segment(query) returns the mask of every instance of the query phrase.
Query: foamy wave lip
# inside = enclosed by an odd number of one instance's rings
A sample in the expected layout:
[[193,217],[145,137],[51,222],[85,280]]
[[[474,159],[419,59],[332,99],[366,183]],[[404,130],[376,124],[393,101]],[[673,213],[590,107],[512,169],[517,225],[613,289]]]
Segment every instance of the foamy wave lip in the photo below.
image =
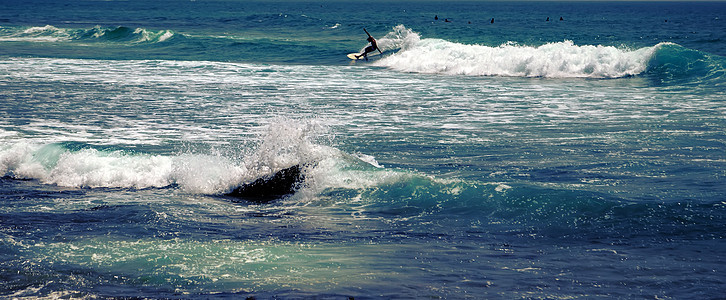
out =
[[7,176],[19,179],[34,179],[46,184],[52,184],[65,187],[91,188],[104,187],[139,188],[164,187],[172,184],[172,157],[153,155],[130,155],[122,151],[101,151],[94,149],[83,149],[79,151],[70,151],[59,144],[37,145],[24,142],[9,145],[0,146],[0,176]]
[[21,142],[13,145],[3,145],[0,149],[0,177],[10,176],[19,179],[33,179],[43,175],[44,171],[43,166],[38,162],[31,162],[33,158],[33,152],[38,148],[29,144]]
[[85,188],[131,188],[135,189],[162,188],[177,185],[186,192],[202,194],[222,194],[244,182],[250,181],[260,176],[266,175],[265,171],[274,169],[269,167],[262,171],[249,169],[243,164],[236,164],[231,159],[217,155],[186,154],[169,156],[161,155],[132,154],[122,151],[102,151],[88,148],[77,151],[72,151],[59,144],[35,145],[21,142],[13,145],[0,148],[0,175],[20,179],[33,179],[43,183],[66,187]]
[[172,30],[151,31],[141,28],[136,28],[133,33],[138,36],[136,43],[153,42],[163,42],[175,36],[175,34]]
[[55,42],[72,40],[70,34],[65,30],[49,25],[39,27],[31,27],[24,30],[12,33],[7,36],[0,37],[0,41],[19,42]]
[[[495,47],[461,44],[439,39],[428,39],[416,40],[416,33],[407,33],[400,46],[401,50],[397,53],[381,59],[373,64],[405,72],[457,75],[531,77],[570,78],[616,78],[636,75],[645,71],[648,61],[657,47],[647,47],[631,51],[610,46],[579,46],[570,41],[551,43],[537,47],[525,46],[509,43]],[[393,34],[405,30],[395,29]]]

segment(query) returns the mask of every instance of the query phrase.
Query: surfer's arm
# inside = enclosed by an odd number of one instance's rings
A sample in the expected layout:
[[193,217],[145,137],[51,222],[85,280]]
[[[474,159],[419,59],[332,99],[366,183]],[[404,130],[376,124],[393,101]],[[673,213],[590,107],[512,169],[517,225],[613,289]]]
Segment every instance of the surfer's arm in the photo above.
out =
[[363,29],[368,36],[368,37],[372,37],[367,31],[364,27]]

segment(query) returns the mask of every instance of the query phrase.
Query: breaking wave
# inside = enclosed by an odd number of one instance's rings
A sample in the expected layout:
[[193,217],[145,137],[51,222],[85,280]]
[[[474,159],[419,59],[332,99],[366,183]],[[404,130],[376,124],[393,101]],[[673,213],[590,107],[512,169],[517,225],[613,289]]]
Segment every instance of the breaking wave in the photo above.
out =
[[314,122],[294,122],[280,121],[269,126],[266,133],[261,133],[261,142],[252,149],[244,149],[240,150],[228,149],[227,153],[185,153],[173,155],[149,154],[132,151],[115,146],[100,146],[77,142],[62,142],[40,145],[30,142],[20,141],[12,143],[0,144],[0,177],[25,180],[34,180],[44,184],[73,188],[119,188],[136,189],[176,187],[191,193],[213,195],[226,193],[243,183],[247,183],[294,165],[304,165],[309,162],[320,161],[327,157],[335,157],[338,150],[318,144],[314,140],[318,130],[324,130]]
[[497,46],[473,45],[458,43],[440,39],[424,38],[402,25],[398,25],[391,32],[381,39],[379,43],[384,51],[399,50],[379,60],[374,64],[395,70],[405,72],[433,74],[484,76],[538,77],[551,78],[619,78],[644,74],[665,78],[700,77],[723,78],[724,70],[723,58],[718,57],[670,43],[665,42],[649,47],[631,49],[600,45],[578,45],[568,40],[536,46],[519,45],[515,41]]

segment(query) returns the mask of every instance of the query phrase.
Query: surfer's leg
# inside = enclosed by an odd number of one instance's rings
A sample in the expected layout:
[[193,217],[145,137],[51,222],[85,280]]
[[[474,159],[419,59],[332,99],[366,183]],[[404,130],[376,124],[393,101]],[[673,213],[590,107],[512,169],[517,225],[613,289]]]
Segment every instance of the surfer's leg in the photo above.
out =
[[367,56],[367,49],[365,49],[361,54],[357,55],[356,56],[357,60],[358,59],[362,56]]
[[358,59],[362,56],[367,60],[368,60],[367,56],[368,52],[367,50],[369,49],[365,49],[364,52],[358,55],[356,55],[357,60]]

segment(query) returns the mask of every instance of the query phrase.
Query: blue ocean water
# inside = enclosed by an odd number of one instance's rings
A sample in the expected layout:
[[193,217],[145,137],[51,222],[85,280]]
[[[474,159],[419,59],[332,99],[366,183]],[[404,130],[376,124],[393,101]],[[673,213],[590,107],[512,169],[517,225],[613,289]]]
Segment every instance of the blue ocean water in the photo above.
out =
[[[622,2],[246,1],[102,1],[0,0],[0,277],[0,297],[23,299],[48,298],[360,298],[505,298],[686,298],[709,299],[724,297],[726,277],[726,2]],[[236,187],[298,164],[304,177],[293,194],[262,203],[225,195]],[[384,53],[367,61],[350,61],[345,55],[366,47],[364,27],[375,37]]]

